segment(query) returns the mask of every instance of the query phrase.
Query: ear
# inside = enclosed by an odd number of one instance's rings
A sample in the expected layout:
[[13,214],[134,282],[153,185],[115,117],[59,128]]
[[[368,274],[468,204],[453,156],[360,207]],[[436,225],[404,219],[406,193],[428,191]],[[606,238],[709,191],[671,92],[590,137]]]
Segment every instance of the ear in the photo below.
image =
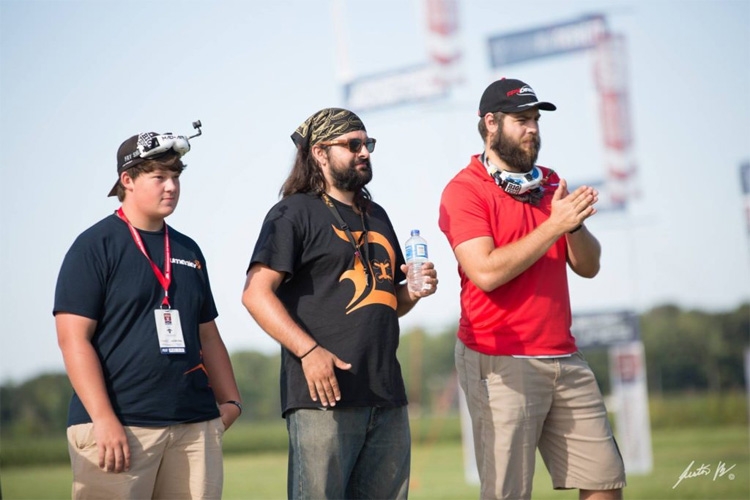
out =
[[487,130],[490,134],[496,134],[500,127],[500,122],[496,119],[495,114],[491,113],[486,113],[483,117],[484,122]]
[[124,171],[120,174],[120,183],[122,184],[126,191],[129,191],[133,189],[134,181],[134,179],[130,176],[128,170]]
[[318,164],[318,165],[322,167],[327,164],[327,153],[325,149],[317,145],[313,145],[311,149],[311,153]]

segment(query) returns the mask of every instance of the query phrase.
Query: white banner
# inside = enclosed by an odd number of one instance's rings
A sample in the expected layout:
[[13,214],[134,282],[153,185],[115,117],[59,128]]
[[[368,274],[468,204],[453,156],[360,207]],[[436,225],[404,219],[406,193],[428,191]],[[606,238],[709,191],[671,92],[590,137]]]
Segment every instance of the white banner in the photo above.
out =
[[594,47],[601,38],[607,31],[604,15],[596,14],[565,22],[492,37],[488,41],[491,67],[495,69],[519,62],[585,50]]
[[460,420],[462,432],[462,445],[464,457],[464,467],[465,479],[467,484],[478,485],[480,484],[473,439],[473,431],[472,424],[464,392],[458,384],[458,400]]
[[345,107],[357,112],[439,98],[447,96],[449,89],[438,66],[430,64],[422,65],[359,78],[345,85]]
[[642,475],[652,473],[653,463],[645,363],[644,346],[640,340],[628,343],[613,345],[609,350],[609,361],[612,398],[616,407],[616,416],[615,421],[618,443],[624,462],[627,473],[633,475]]

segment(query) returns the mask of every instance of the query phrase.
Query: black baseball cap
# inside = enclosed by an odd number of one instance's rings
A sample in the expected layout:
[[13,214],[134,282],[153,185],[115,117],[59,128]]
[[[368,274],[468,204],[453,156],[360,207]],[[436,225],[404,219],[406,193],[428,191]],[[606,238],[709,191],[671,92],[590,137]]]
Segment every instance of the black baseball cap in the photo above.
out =
[[177,154],[180,158],[190,150],[190,145],[187,137],[173,134],[169,132],[161,134],[154,132],[145,132],[131,137],[122,143],[117,152],[117,169],[118,179],[108,196],[116,196],[120,174],[124,171],[138,165],[147,159],[156,159],[168,154]]
[[117,195],[117,188],[119,184],[119,177],[122,172],[143,162],[145,158],[141,158],[142,148],[139,148],[139,142],[150,146],[152,139],[160,134],[154,132],[148,132],[135,135],[124,141],[120,146],[117,152],[117,173],[118,179],[109,193],[108,197]]
[[556,106],[549,102],[539,102],[534,91],[528,84],[516,79],[507,79],[503,78],[492,83],[486,88],[480,100],[478,115],[481,117],[489,113],[501,112],[508,113],[518,113],[530,108],[535,107],[541,110],[550,111],[556,110]]

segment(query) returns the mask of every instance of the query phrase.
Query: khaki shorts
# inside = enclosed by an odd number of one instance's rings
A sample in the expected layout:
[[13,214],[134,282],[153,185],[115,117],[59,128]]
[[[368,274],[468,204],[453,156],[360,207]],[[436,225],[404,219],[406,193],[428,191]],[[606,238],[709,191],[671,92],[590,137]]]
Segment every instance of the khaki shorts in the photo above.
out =
[[156,428],[126,426],[125,430],[131,454],[129,471],[117,473],[104,471],[99,468],[98,450],[92,423],[71,426],[67,429],[68,443],[73,473],[72,499],[79,499],[205,499],[220,499],[222,494],[223,478],[222,442],[224,427],[220,417],[209,421]]
[[551,476],[553,487],[559,489],[611,490],[625,487],[624,465],[611,429],[602,397],[593,373],[580,353],[560,358],[516,358],[509,356],[490,356],[473,351],[458,340],[455,351],[456,365],[460,383],[465,394],[472,421],[476,457],[481,484],[481,498],[531,498],[531,493],[537,446]]

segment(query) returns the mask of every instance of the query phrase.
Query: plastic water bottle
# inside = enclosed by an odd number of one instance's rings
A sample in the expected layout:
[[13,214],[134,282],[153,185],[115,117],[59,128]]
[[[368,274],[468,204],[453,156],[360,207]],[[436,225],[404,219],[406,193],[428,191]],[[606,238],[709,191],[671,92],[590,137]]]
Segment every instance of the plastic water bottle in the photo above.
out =
[[423,289],[424,283],[422,272],[422,264],[428,260],[427,242],[420,235],[420,231],[416,229],[412,229],[410,238],[405,242],[405,259],[408,266],[407,283],[410,291],[417,293]]

